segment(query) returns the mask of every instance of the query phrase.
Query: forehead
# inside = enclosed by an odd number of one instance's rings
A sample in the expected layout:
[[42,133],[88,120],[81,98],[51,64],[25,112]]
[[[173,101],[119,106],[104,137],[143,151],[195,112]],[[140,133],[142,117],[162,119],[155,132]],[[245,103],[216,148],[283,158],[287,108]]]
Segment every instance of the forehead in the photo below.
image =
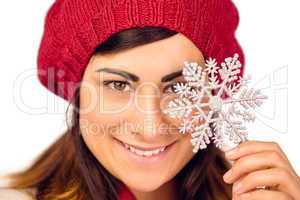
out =
[[133,73],[142,78],[146,76],[147,79],[157,79],[164,75],[177,70],[182,67],[184,61],[193,62],[197,62],[200,64],[204,64],[204,59],[201,51],[194,44],[194,43],[182,34],[179,33],[171,37],[161,40],[133,48],[119,52],[110,54],[98,54],[93,57],[86,70],[93,72],[98,69],[103,68],[111,68],[124,70]]

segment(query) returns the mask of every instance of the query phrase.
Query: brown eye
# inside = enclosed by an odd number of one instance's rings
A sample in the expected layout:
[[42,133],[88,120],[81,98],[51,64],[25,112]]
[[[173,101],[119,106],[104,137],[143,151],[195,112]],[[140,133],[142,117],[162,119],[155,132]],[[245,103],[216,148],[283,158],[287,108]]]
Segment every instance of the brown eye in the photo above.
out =
[[[168,85],[163,89],[163,92],[172,93],[177,93],[176,86],[178,84],[179,84],[184,87],[187,87],[187,82],[183,81],[177,81],[179,82],[175,82]],[[193,87],[191,87],[189,90],[196,89]]]
[[103,84],[111,89],[123,92],[125,92],[129,90],[130,90],[130,83],[127,81],[117,81],[111,80],[109,81],[103,81]]
[[175,92],[176,88],[177,87],[175,87],[177,83],[185,83],[183,82],[176,82],[172,83],[166,86],[163,90],[163,92],[172,93],[177,93]]

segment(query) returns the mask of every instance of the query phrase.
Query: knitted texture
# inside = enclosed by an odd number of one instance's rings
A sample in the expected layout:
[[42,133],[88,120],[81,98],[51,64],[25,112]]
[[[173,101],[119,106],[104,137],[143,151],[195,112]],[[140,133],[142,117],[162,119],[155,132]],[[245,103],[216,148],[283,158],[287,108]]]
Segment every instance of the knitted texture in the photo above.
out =
[[[44,86],[55,94],[68,101],[73,97],[75,89],[82,78],[85,69],[96,47],[107,40],[109,36],[123,30],[135,27],[155,26],[164,27],[178,32],[183,34],[193,42],[201,51],[206,59],[210,57],[215,58],[219,64],[226,57],[233,56],[234,53],[238,53],[242,64],[244,67],[245,60],[243,52],[235,36],[235,32],[239,22],[239,17],[237,9],[231,0],[123,0],[56,0],[48,11],[45,20],[44,30],[41,41],[38,54],[38,79]],[[243,75],[243,67],[239,75]]]

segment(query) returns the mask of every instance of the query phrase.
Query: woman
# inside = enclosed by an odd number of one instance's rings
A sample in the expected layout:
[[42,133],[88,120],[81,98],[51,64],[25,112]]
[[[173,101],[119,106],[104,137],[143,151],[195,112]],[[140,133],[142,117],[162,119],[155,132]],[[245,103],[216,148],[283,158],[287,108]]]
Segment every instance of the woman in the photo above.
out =
[[[243,53],[234,35],[238,22],[237,10],[230,0],[162,1],[138,1],[57,0],[47,14],[44,34],[40,44],[38,64],[38,78],[45,87],[57,95],[70,102],[72,109],[72,116],[68,130],[53,144],[27,169],[22,172],[11,175],[12,181],[8,189],[2,189],[0,193],[4,199],[82,199],[86,200],[111,199],[136,199],[140,200],[153,199],[203,199],[207,200],[250,199],[300,199],[300,183],[299,178],[285,155],[277,144],[272,142],[246,142],[224,155],[221,151],[212,145],[194,155],[190,141],[190,135],[181,135],[168,118],[160,112],[161,102],[174,94],[173,84],[182,81],[180,71],[183,61],[195,61],[203,66],[205,58],[214,57],[219,61],[238,52],[244,65]],[[267,186],[267,190],[258,190],[257,186]],[[227,160],[235,161],[232,168]],[[239,75],[243,76],[243,69]]]

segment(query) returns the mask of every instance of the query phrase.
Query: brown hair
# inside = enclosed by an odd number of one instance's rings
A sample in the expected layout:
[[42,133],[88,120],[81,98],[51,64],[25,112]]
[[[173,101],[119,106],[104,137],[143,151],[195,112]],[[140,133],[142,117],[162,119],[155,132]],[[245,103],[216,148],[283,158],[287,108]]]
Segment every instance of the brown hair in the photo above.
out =
[[[79,86],[75,93],[74,97],[69,105],[73,104],[71,123],[66,132],[38,157],[32,165],[23,171],[11,174],[8,176],[13,179],[9,186],[10,188],[21,189],[33,187],[37,188],[36,199],[55,199],[94,200],[98,199],[107,200],[117,200],[121,182],[109,173],[96,159],[86,146],[80,134],[79,121]],[[213,145],[209,145],[207,149],[202,150],[197,153],[181,171],[174,177],[179,180],[180,186],[180,199],[187,200],[203,199],[204,200],[227,200],[231,199],[231,186],[223,182],[222,176],[229,169],[229,164],[224,158],[222,152]],[[160,40],[172,36],[178,32],[159,27],[146,27],[142,28],[134,28],[122,31],[113,35],[106,41],[96,48],[95,53],[111,53]]]

